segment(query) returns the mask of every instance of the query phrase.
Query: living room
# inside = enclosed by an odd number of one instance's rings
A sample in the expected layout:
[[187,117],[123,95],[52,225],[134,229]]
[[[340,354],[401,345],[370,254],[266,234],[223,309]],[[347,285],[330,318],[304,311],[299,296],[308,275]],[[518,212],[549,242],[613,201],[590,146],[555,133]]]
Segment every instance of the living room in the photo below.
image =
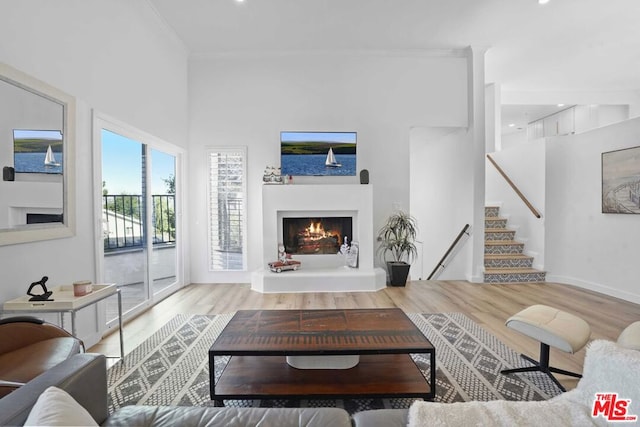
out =
[[[95,192],[99,173],[94,162],[93,114],[102,114],[115,118],[183,149],[182,263],[180,285],[214,286],[213,293],[224,301],[222,290],[240,289],[234,298],[264,298],[266,307],[298,304],[308,297],[249,296],[245,288],[253,271],[264,268],[262,201],[262,174],[266,165],[279,165],[279,133],[284,130],[354,130],[358,132],[358,169],[369,169],[373,191],[373,228],[377,230],[396,206],[418,213],[426,249],[423,271],[412,276],[425,278],[464,223],[482,223],[485,200],[485,151],[486,144],[484,117],[491,117],[490,111],[476,104],[485,97],[485,66],[496,68],[490,51],[465,41],[445,48],[424,43],[405,47],[313,49],[289,48],[279,52],[249,50],[226,51],[223,42],[213,54],[189,47],[168,25],[151,2],[60,2],[28,1],[2,5],[5,22],[0,31],[5,41],[0,49],[1,61],[77,97],[75,184],[76,222],[74,237],[0,247],[3,276],[0,292],[2,302],[24,295],[29,284],[47,274],[53,286],[85,279],[101,281],[96,239]],[[638,314],[634,307],[640,302],[635,271],[631,267],[636,261],[640,236],[634,215],[604,215],[600,211],[601,153],[636,146],[640,129],[637,86],[622,90],[620,85],[577,93],[556,88],[532,95],[505,87],[499,104],[516,104],[545,96],[544,103],[628,104],[630,120],[591,132],[555,138],[542,156],[546,164],[542,196],[535,196],[543,213],[543,241],[535,256],[547,272],[547,281],[571,285],[565,292],[573,296],[573,287],[624,301],[625,310]],[[209,146],[248,146],[247,193],[247,266],[243,272],[211,272],[207,264],[207,215],[204,153]],[[472,235],[439,279],[482,282],[482,238]],[[105,330],[98,313],[83,314],[79,333],[89,346],[100,341]],[[366,306],[389,303],[386,297],[348,296]],[[431,290],[432,285],[415,282],[403,289],[388,289],[383,292],[396,294],[417,289]],[[622,325],[614,322],[596,333],[614,339]],[[357,177],[321,180],[336,187],[358,183]],[[517,308],[509,305],[498,317],[504,321]],[[294,185],[319,182],[317,178],[295,179]],[[128,349],[136,342],[134,330],[126,335]],[[425,305],[408,311],[448,310]],[[523,291],[534,303],[535,291]],[[424,165],[417,183],[414,178],[420,165]],[[538,4],[526,8],[533,15]],[[464,286],[462,295],[475,292]],[[434,140],[432,130],[443,130]],[[192,299],[194,314],[200,309]],[[340,306],[340,300],[326,304]]]

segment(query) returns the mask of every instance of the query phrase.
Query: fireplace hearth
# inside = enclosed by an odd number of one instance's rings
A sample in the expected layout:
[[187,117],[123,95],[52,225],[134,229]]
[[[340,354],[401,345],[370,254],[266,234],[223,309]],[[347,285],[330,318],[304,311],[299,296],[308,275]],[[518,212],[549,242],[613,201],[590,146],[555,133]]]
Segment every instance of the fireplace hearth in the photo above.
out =
[[350,244],[353,234],[352,230],[353,224],[351,217],[286,217],[282,219],[283,241],[286,252],[293,255],[299,254],[306,255],[337,254],[345,238]]

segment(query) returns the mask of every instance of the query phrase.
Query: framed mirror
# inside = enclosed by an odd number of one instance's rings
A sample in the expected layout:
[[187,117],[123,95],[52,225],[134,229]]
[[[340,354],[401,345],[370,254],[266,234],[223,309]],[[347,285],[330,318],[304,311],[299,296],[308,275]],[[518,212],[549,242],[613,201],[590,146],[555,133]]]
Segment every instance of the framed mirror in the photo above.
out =
[[6,245],[68,237],[75,235],[75,191],[74,187],[75,157],[75,98],[45,83],[7,65],[0,63],[0,167],[3,173],[0,183],[0,245]]

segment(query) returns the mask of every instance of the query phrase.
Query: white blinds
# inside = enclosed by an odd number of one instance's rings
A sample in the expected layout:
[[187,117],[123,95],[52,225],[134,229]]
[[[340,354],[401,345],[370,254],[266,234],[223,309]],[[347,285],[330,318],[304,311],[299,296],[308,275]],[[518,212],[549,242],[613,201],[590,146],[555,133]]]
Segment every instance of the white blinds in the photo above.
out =
[[235,148],[215,148],[208,152],[209,174],[208,196],[209,206],[209,267],[210,271],[245,270],[245,246],[244,242],[245,204],[245,180],[246,148],[237,147]]

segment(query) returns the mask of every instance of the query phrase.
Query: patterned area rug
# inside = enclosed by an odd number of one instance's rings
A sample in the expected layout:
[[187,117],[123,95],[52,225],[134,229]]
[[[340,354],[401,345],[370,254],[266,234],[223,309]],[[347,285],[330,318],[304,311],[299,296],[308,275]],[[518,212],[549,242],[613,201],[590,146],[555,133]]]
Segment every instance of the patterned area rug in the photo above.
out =
[[[233,314],[215,316],[193,315],[178,315],[118,363],[108,370],[109,406],[111,412],[125,405],[153,405],[212,406],[209,396],[208,350]],[[437,313],[433,314],[407,314],[436,348],[437,380],[436,401],[443,402],[503,400],[544,400],[558,394],[559,390],[544,374],[537,372],[506,376],[500,374],[500,370],[515,367],[526,366],[527,362],[498,339],[461,313]],[[352,413],[368,409],[393,408],[408,408],[414,399],[334,399],[330,400],[261,400],[225,401],[226,406],[283,407],[302,406],[313,407],[322,406],[341,407]],[[421,355],[411,355],[428,379],[429,359]],[[222,372],[227,360],[216,358],[216,377]]]

